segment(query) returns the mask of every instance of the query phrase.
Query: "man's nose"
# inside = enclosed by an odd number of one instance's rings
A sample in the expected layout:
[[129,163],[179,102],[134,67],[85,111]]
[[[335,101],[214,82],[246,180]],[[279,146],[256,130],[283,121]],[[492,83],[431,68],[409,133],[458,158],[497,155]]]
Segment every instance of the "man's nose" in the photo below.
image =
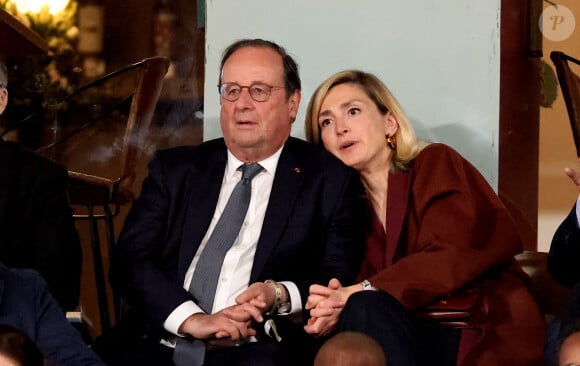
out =
[[240,92],[239,97],[235,102],[240,105],[244,106],[249,104],[253,104],[254,101],[250,94],[249,88],[242,88]]

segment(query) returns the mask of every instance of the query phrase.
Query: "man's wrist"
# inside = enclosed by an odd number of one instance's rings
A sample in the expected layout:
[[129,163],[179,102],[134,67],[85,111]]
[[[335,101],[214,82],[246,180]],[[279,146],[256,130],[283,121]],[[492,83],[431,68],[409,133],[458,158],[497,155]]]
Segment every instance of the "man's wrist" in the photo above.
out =
[[281,307],[287,307],[289,300],[289,295],[287,290],[285,286],[273,280],[268,279],[264,282],[269,285],[274,289],[275,293],[275,299],[274,303],[266,313],[271,314],[277,313]]
[[203,313],[203,310],[192,301],[188,300],[183,303],[173,310],[169,316],[165,320],[163,324],[164,329],[171,333],[180,336],[179,329],[188,317],[194,314],[199,313]]
[[184,320],[184,321],[180,326],[178,330],[178,335],[181,336],[191,335],[191,331],[187,331],[190,329],[195,328],[194,323],[195,325],[195,321],[205,314],[203,313],[194,313]]

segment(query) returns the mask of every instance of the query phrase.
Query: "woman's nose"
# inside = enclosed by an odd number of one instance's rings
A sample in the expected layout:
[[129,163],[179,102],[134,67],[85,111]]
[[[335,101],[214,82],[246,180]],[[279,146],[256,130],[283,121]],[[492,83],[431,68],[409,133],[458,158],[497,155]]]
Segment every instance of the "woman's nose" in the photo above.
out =
[[337,134],[343,134],[348,132],[348,127],[346,123],[340,119],[337,119],[335,123],[335,129]]

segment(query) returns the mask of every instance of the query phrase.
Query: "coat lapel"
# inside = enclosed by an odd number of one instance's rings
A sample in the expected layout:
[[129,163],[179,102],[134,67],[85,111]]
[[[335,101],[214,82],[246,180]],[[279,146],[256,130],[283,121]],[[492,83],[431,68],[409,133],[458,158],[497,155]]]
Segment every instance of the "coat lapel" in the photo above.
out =
[[190,173],[187,179],[187,188],[191,193],[188,198],[188,205],[183,224],[184,228],[181,240],[178,270],[178,278],[183,279],[188,268],[209,226],[215,210],[219,196],[227,159],[227,154],[224,146],[224,150],[212,155],[206,160],[205,165],[198,167]]
[[285,231],[296,200],[304,179],[304,161],[299,158],[291,139],[289,140],[281,154],[277,168],[265,217],[260,238],[258,243],[251,275],[250,282],[256,281],[263,270],[270,257],[280,241],[280,237]]
[[8,143],[0,141],[0,229],[8,222],[8,216],[10,208],[8,192],[15,194],[13,190],[13,186],[19,177],[14,165],[19,163],[13,153],[14,149],[11,149]]
[[[5,283],[4,279],[0,279],[0,304],[3,304],[4,302],[4,295]],[[7,270],[6,268],[5,270]]]
[[386,224],[386,239],[387,243],[386,260],[387,266],[393,263],[398,247],[402,230],[407,213],[410,182],[410,174],[402,172],[390,172],[389,177],[387,201]]

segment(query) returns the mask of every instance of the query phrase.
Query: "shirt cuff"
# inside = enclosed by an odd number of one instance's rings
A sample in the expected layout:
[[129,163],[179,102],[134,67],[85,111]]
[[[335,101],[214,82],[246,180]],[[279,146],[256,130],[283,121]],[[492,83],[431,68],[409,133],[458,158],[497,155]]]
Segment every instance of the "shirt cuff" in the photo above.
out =
[[278,309],[278,313],[285,315],[298,313],[302,311],[302,305],[301,296],[299,291],[297,287],[293,282],[285,281],[281,281],[280,284],[283,284],[286,288],[288,292],[289,300],[289,305],[282,307]]
[[580,227],[580,194],[577,200],[575,207],[576,221],[577,227]]
[[163,327],[169,332],[175,335],[180,336],[184,336],[178,332],[179,328],[188,317],[194,314],[199,313],[204,313],[203,310],[192,301],[186,301],[177,307],[167,318],[163,324]]

